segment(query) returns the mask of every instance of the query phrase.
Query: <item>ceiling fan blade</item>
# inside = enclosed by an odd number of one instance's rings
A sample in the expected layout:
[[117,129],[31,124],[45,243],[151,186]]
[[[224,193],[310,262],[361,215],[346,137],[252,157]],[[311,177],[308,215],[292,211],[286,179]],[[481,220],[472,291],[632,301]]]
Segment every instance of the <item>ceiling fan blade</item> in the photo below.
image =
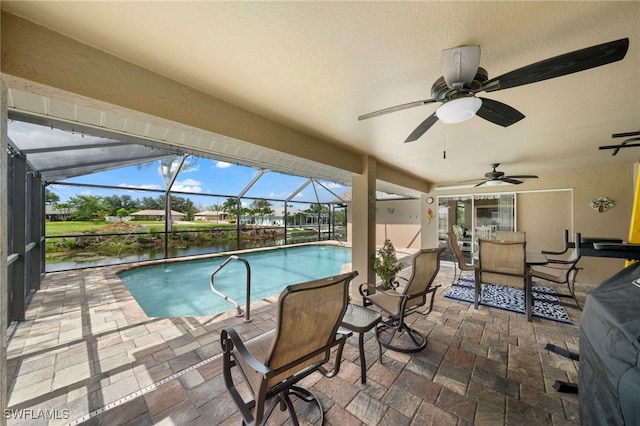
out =
[[626,38],[609,42],[575,51],[544,60],[515,70],[494,78],[486,82],[483,86],[489,86],[497,81],[499,85],[485,88],[488,92],[506,89],[562,76],[586,70],[621,60],[625,57],[629,44],[629,39]]
[[512,179],[508,177],[504,177],[500,179],[501,181],[506,182],[511,184],[515,184],[515,185],[523,183],[522,181],[514,179]]
[[482,101],[482,105],[476,113],[476,115],[486,120],[503,127],[507,127],[519,121],[525,117],[522,113],[508,105],[492,99],[480,98]]
[[480,64],[480,46],[462,46],[443,50],[441,54],[441,68],[443,77],[448,87],[452,89],[456,88],[460,88],[467,84],[471,83],[474,79]]
[[487,182],[489,181],[485,180],[475,185],[474,186],[474,187],[478,187],[486,183]]
[[510,176],[505,176],[502,178],[513,179],[535,179],[539,177],[535,175],[508,175]]
[[439,120],[435,113],[435,112],[428,117],[409,135],[405,141],[405,143],[414,141],[418,139],[431,127]]
[[436,99],[425,99],[427,100],[422,100],[408,103],[386,108],[366,114],[359,116],[358,119],[360,121],[367,119],[394,112],[415,107],[427,104],[436,102]]

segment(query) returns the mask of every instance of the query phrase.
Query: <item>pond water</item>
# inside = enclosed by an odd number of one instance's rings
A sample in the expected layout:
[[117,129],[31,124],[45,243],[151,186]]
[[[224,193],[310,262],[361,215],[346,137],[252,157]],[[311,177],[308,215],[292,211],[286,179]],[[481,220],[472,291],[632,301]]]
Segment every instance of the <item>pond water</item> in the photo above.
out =
[[[164,258],[164,250],[147,250],[131,255],[102,256],[90,253],[79,253],[64,259],[47,260],[46,265],[46,272],[53,272],[81,268],[95,267],[162,259]],[[168,251],[168,258],[192,256],[206,254],[212,254],[247,249],[278,246],[284,246],[284,239],[266,239],[264,240],[240,240],[240,247],[236,247],[236,241],[209,244],[202,247],[194,246],[186,248],[170,248]],[[317,241],[317,235],[287,238],[287,244],[293,244]]]

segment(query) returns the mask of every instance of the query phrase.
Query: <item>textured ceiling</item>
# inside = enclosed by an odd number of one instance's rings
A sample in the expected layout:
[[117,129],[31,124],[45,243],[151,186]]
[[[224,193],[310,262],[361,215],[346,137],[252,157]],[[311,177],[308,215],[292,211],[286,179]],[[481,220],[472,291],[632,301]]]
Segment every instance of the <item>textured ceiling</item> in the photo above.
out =
[[[1,8],[101,50],[323,140],[369,154],[389,164],[430,181],[443,184],[482,177],[492,163],[500,163],[507,174],[544,174],[560,168],[594,167],[636,162],[640,156],[636,148],[624,149],[615,157],[597,146],[612,144],[611,134],[640,130],[640,2],[267,2],[2,2]],[[431,104],[359,122],[357,116],[379,109],[431,97],[430,86],[440,75],[440,50],[456,46],[476,44],[481,45],[481,66],[493,77],[546,58],[629,36],[630,50],[623,61],[564,77],[482,95],[509,104],[523,113],[527,118],[505,129],[476,117],[464,123],[449,125],[437,123],[415,143],[403,143],[408,134],[437,107]]]

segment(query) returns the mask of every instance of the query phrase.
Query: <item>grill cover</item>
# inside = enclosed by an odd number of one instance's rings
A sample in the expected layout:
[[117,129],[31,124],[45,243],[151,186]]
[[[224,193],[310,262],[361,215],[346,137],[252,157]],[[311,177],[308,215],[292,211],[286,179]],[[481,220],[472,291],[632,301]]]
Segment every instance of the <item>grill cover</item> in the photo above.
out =
[[580,355],[579,368],[579,396],[581,421],[583,425],[640,425],[640,287],[633,284],[633,280],[640,279],[640,263],[634,263],[605,281],[588,296],[581,320],[579,346]]

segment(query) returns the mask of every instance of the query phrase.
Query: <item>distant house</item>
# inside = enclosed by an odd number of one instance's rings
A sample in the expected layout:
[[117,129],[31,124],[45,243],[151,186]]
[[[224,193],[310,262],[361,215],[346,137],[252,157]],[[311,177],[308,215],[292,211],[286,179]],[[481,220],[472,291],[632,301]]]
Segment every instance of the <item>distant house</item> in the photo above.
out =
[[[148,209],[129,214],[133,217],[133,220],[164,220],[165,216],[165,210],[156,210]],[[177,211],[171,210],[171,216],[172,220],[184,220],[185,214]]]
[[223,211],[213,211],[207,210],[205,211],[199,212],[195,214],[194,219],[197,220],[217,222],[224,221],[228,218],[229,214]]
[[[257,215],[254,217],[245,217],[242,223],[251,223],[256,225],[267,226],[284,226],[284,206],[269,206],[273,213],[264,215]],[[301,212],[300,210],[294,207],[287,207],[287,213],[290,217],[289,221],[289,225],[293,225],[295,215]]]
[[67,220],[70,215],[75,213],[75,209],[67,208],[60,208],[59,209],[57,205],[45,204],[45,219],[53,221],[62,220]]

